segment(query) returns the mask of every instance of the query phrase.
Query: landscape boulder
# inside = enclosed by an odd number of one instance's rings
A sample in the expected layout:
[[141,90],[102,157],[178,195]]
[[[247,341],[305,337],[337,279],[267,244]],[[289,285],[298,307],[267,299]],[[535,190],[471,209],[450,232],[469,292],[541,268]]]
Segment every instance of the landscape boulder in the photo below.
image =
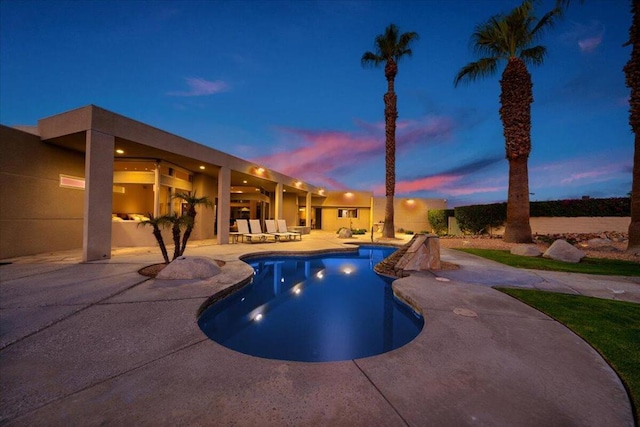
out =
[[515,255],[533,257],[539,257],[542,253],[535,244],[517,244],[511,248],[510,253]]
[[341,238],[350,238],[352,237],[352,233],[351,229],[346,228],[342,228],[339,230],[338,237]]
[[574,263],[579,263],[581,259],[585,257],[586,254],[582,251],[576,248],[565,240],[561,239],[554,241],[552,245],[544,252],[543,257],[565,262]]
[[182,256],[175,259],[157,274],[156,279],[203,279],[212,277],[220,273],[221,270],[216,261],[206,257],[188,257]]

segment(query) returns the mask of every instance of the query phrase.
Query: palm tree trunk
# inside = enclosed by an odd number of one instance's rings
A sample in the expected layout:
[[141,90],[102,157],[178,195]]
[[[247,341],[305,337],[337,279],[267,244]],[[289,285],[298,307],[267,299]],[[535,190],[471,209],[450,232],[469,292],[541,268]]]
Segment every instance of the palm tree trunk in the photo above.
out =
[[505,229],[504,238],[504,242],[527,243],[532,243],[532,234],[529,220],[530,216],[529,191],[528,178],[528,162],[526,158],[519,157],[514,159],[509,159],[509,181],[507,211],[507,224]]
[[634,146],[634,160],[632,176],[631,207],[631,222],[629,228],[629,239],[627,249],[628,252],[640,254],[640,135],[639,137],[640,129],[640,2],[634,0],[632,3],[632,24],[630,28],[630,37],[629,42],[632,46],[632,50],[630,58],[624,69],[626,77],[626,85],[631,89],[629,122],[633,132],[635,141]]
[[186,249],[187,243],[192,233],[195,223],[196,212],[194,208],[191,208],[188,213],[189,222],[186,227],[185,231],[183,235],[181,248],[180,253],[181,257]]
[[167,250],[162,236],[161,231],[157,225],[153,225],[153,233],[158,243],[163,256],[163,258],[168,265],[169,261],[170,263]]
[[384,96],[385,110],[385,191],[386,195],[385,218],[383,229],[383,237],[388,238],[395,238],[394,213],[395,177],[395,148],[396,121],[398,116],[397,109],[397,98],[394,89],[394,80],[397,73],[397,65],[393,60],[389,60],[385,67],[385,74],[388,84],[388,89]]
[[530,129],[531,125],[530,106],[533,101],[531,77],[523,61],[518,58],[512,57],[508,62],[501,79],[500,112],[505,140],[506,156],[509,162],[509,184],[507,206],[507,218],[504,238],[504,242],[525,243],[532,243],[532,237],[529,219],[530,209],[529,205],[528,158],[531,148]]
[[176,216],[172,227],[172,232],[174,244],[174,252],[172,260],[174,260],[180,256],[180,237],[181,233],[180,224],[180,220],[181,219]]

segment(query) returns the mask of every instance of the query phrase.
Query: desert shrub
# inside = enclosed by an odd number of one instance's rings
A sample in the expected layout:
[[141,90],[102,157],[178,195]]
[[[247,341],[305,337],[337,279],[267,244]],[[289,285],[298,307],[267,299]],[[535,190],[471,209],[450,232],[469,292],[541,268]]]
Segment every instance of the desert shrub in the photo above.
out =
[[366,234],[367,230],[363,228],[361,229],[352,229],[352,234],[355,235],[362,235]]
[[448,231],[448,218],[454,216],[454,209],[432,209],[428,211],[428,220],[432,227],[434,232],[439,235],[446,234]]
[[630,216],[630,198],[579,199],[560,200],[552,201],[530,202],[530,217],[604,217],[606,216],[619,217]]
[[407,230],[406,229],[405,234],[410,235],[416,234],[411,230]]
[[474,234],[481,234],[487,232],[490,227],[498,227],[505,223],[506,219],[506,203],[497,203],[499,204],[479,205],[475,205],[455,208],[455,216],[462,231]]

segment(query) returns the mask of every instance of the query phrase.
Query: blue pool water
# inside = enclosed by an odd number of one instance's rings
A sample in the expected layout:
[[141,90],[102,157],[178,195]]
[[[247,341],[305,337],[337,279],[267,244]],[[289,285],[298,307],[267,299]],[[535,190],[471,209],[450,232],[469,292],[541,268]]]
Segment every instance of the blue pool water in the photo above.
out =
[[401,347],[416,337],[423,327],[423,318],[393,296],[390,281],[376,274],[372,268],[396,249],[370,246],[361,248],[356,252],[327,254],[306,257],[288,256],[253,258],[249,262],[255,272],[254,281],[237,292],[207,308],[199,318],[199,326],[209,338],[233,350],[264,358],[313,362],[346,360],[379,354]]

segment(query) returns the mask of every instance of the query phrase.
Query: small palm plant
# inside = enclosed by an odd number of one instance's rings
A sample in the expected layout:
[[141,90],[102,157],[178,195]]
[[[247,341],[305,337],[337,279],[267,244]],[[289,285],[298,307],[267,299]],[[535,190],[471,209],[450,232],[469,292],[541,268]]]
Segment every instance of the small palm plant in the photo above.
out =
[[199,197],[194,192],[193,196],[188,193],[177,193],[174,197],[182,200],[187,206],[184,222],[185,229],[180,247],[179,256],[183,254],[186,248],[187,243],[192,233],[195,223],[195,219],[197,214],[196,210],[196,206],[213,207],[213,204],[207,196]]
[[137,226],[151,226],[153,229],[153,234],[157,241],[163,256],[165,263],[169,264],[168,250],[167,252],[166,246],[161,233],[161,228],[163,228],[169,223],[166,216],[155,217],[150,213],[147,214],[148,219],[140,222]]

